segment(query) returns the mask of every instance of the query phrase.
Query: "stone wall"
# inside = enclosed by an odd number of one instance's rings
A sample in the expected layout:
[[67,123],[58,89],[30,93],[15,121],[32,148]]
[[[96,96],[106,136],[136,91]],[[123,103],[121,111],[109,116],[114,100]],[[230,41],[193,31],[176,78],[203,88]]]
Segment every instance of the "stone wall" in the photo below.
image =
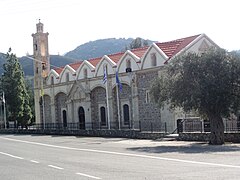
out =
[[[209,141],[210,133],[180,133],[178,139],[178,140],[187,141]],[[225,141],[228,142],[240,143],[240,133],[227,133],[223,134],[225,135]]]
[[138,131],[130,131],[108,130],[62,130],[46,130],[40,129],[36,130],[16,129],[0,129],[0,134],[30,134],[49,135],[62,135],[81,136],[101,137],[107,137],[122,138],[141,139],[156,139],[163,138],[165,134],[163,133],[145,133]]
[[52,123],[51,114],[51,101],[50,96],[46,95],[44,95],[44,107],[45,119],[45,123]]
[[61,92],[62,93],[58,93],[55,98],[55,106],[56,110],[55,108],[56,117],[55,115],[56,119],[56,123],[63,123],[61,117],[62,117],[61,113],[62,114],[61,110],[62,108],[66,108],[67,107],[66,104],[67,97],[66,94],[65,94]]
[[158,73],[159,69],[155,69],[157,70],[151,71],[141,72],[137,74],[137,81],[139,100],[139,119],[144,125],[144,122],[148,121],[153,122],[159,122],[157,123],[161,124],[161,113],[160,109],[154,102],[150,100],[150,96],[149,98],[149,102],[146,101],[146,96],[147,92],[149,93],[151,85],[154,79],[155,79],[158,77]]
[[92,122],[94,126],[94,127],[99,126],[101,121],[100,117],[99,106],[100,104],[106,108],[106,112],[107,112],[106,101],[106,93],[105,89],[101,87],[96,87],[98,88],[93,89],[91,93],[91,112]]

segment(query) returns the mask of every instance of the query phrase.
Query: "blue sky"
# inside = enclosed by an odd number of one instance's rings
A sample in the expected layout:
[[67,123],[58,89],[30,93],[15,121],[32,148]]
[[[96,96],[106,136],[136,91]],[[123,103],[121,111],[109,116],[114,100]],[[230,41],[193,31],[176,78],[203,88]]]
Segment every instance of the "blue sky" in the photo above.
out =
[[236,50],[240,49],[240,27],[239,23],[240,17],[240,1],[236,0],[203,0],[199,1],[187,0],[116,0],[0,0],[0,20],[1,24],[0,37],[0,52],[6,53],[8,48],[12,46],[13,52],[19,56],[23,56],[28,52],[32,55],[32,39],[31,34],[36,32],[36,24],[39,18],[44,25],[44,30],[49,33],[49,48],[50,54],[63,54],[75,48],[79,45],[93,40],[113,37],[118,38],[140,37],[157,41],[166,41],[188,36],[204,33],[220,46],[228,50]]

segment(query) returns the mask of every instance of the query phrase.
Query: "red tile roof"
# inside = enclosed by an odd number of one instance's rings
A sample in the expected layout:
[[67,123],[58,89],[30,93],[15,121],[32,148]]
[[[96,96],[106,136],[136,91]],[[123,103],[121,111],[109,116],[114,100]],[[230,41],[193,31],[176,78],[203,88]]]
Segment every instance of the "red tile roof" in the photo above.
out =
[[107,55],[110,59],[116,63],[119,61],[125,52],[120,52],[118,53]]
[[59,74],[61,73],[64,68],[65,67],[61,67],[53,69]]
[[192,36],[180,39],[178,39],[173,41],[158,43],[155,44],[170,58],[177,54],[179,52],[194,40],[198,37],[200,36],[200,34],[198,35]]
[[138,57],[141,58],[145,53],[149,47],[150,46],[148,46],[144,47],[135,49],[133,49],[130,51]]
[[99,58],[93,58],[88,60],[88,62],[90,62],[95,68],[96,66],[98,63],[98,61],[99,63],[102,58],[103,57],[101,57],[97,57]]
[[70,66],[76,71],[82,63],[84,61],[81,61],[74,63],[68,65]]
[[[175,40],[167,42],[161,42],[155,44],[169,57],[169,59],[175,55],[183,49],[198,37],[202,34],[200,34],[198,35],[192,36]],[[140,58],[143,56],[149,47],[148,46],[140,48],[130,50],[133,53]],[[116,63],[119,61],[125,52],[120,52],[118,53],[107,55],[110,59]],[[99,63],[102,58],[103,57],[96,57],[98,58],[93,58],[88,60],[95,68],[98,63]],[[77,70],[81,64],[82,62],[82,61],[74,63],[70,64],[69,65],[75,70]],[[62,67],[54,69],[59,75],[65,67]]]

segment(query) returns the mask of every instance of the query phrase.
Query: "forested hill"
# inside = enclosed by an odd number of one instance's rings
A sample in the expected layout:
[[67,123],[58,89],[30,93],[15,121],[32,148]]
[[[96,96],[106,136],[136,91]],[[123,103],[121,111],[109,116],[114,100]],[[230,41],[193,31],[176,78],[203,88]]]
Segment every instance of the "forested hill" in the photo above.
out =
[[[51,67],[52,69],[55,65],[57,67],[61,67],[71,63],[76,62],[76,60],[86,60],[92,58],[99,57],[103,57],[101,56],[119,52],[124,51],[128,49],[134,48],[135,46],[146,45],[144,44],[150,45],[153,41],[149,40],[145,40],[140,38],[136,38],[135,40],[132,38],[124,39],[126,38],[115,39],[117,38],[110,38],[108,39],[104,39],[93,41],[83,44],[79,46],[75,49],[67,53],[63,56],[55,55],[51,55],[50,58],[50,64],[54,66]],[[24,72],[26,76],[33,76],[33,60],[32,60],[24,56],[19,58],[19,60],[23,68]],[[3,66],[2,66],[5,62],[5,55],[2,53],[0,53],[0,73],[4,72],[3,71]]]
[[117,38],[110,38],[106,39],[102,39],[88,42],[79,46],[73,50],[65,54],[64,56],[76,59],[80,59],[84,60],[96,57],[100,57],[107,54],[112,54],[118,52],[124,51],[134,39],[132,38],[124,39],[126,38],[115,39]]
[[[67,64],[69,64],[75,62],[75,60],[73,59],[62,56],[56,55],[51,55],[50,57],[50,61],[51,65],[59,67],[64,66]],[[30,59],[24,56],[19,58],[18,57],[20,64],[21,64],[25,75],[28,76],[33,76],[33,60]],[[0,72],[2,75],[3,71],[3,65],[5,62],[6,61],[5,54],[1,53],[0,54]]]

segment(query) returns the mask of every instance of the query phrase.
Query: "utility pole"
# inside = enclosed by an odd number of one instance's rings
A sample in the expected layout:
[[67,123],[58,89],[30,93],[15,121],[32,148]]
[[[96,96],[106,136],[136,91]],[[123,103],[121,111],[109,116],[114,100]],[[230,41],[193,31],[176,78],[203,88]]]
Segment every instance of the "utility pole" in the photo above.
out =
[[6,116],[6,107],[5,103],[6,105],[5,100],[5,95],[3,90],[3,95],[2,100],[4,108],[3,112],[4,110],[3,115],[4,113],[4,123],[5,129],[7,129]]

